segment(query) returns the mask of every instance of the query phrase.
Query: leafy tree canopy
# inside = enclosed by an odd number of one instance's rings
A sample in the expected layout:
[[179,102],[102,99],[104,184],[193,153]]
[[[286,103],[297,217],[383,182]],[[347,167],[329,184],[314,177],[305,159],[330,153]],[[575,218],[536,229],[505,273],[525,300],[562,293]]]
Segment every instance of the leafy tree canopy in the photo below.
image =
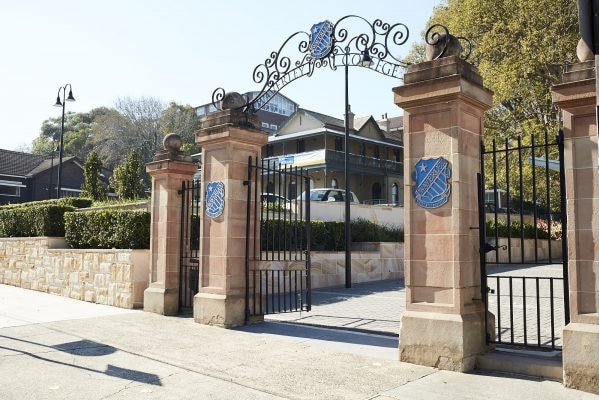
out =
[[[486,86],[494,91],[495,107],[486,114],[487,137],[514,137],[520,134],[544,135],[547,131],[550,137],[554,136],[559,125],[557,109],[551,104],[550,87],[559,81],[565,65],[577,61],[575,52],[578,39],[578,22],[576,2],[569,0],[447,0],[443,5],[434,9],[428,25],[439,23],[446,26],[453,35],[469,38],[474,46],[470,61],[477,66]],[[415,47],[409,57],[416,60],[423,49]]]

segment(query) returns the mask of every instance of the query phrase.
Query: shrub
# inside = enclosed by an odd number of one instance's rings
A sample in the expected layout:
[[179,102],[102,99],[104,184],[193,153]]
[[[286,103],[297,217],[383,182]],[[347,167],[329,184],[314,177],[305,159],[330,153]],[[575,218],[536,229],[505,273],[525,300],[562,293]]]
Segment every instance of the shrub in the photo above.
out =
[[65,197],[67,198],[45,200],[29,202],[21,203],[17,203],[0,206],[0,210],[13,209],[17,208],[26,207],[48,205],[55,205],[68,207],[81,208],[87,208],[91,206],[92,200],[87,198]]
[[22,205],[18,207],[0,208],[0,237],[23,237],[46,236],[64,236],[64,216],[65,212],[73,211],[75,208],[70,206],[51,204],[45,204],[41,205]]
[[65,237],[68,244],[75,248],[113,248],[136,249],[148,249],[150,242],[150,213],[146,211],[112,210],[98,210],[100,211],[70,212],[65,214]]
[[[497,230],[497,237],[507,237],[518,238],[522,236],[526,239],[532,239],[536,237],[539,239],[548,239],[550,236],[547,222],[543,220],[537,220],[537,228],[532,224],[526,223],[522,223],[519,221],[512,221],[508,227],[506,222],[502,220],[497,220],[497,222],[491,220],[486,222],[486,233],[487,237],[494,237]],[[561,224],[553,221],[551,236],[554,240],[561,238]]]
[[[292,250],[302,250],[305,246],[306,240],[305,223],[301,221],[287,221],[279,219],[262,220],[261,229],[261,249],[265,251]],[[333,222],[311,221],[311,251],[345,251],[345,222]],[[351,242],[403,242],[403,230],[398,227],[381,226],[363,219],[357,219],[351,222]]]

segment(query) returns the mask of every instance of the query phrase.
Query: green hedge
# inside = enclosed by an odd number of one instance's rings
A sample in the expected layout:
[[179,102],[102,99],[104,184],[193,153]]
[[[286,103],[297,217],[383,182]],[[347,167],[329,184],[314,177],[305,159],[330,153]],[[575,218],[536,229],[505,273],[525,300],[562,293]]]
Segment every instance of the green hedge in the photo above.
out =
[[23,206],[10,208],[0,208],[0,237],[24,237],[47,236],[64,236],[64,216],[65,212],[73,211],[75,208],[70,206],[46,204],[44,205]]
[[14,209],[18,208],[36,206],[42,206],[53,205],[69,207],[80,208],[89,208],[92,204],[92,200],[86,198],[69,197],[65,198],[45,200],[29,202],[21,203],[17,203],[0,206],[0,210]]
[[[524,223],[517,221],[511,222],[509,227],[506,222],[498,219],[496,224],[494,220],[486,221],[486,233],[487,237],[494,237],[497,229],[497,237],[509,237],[508,234],[513,238],[520,238],[522,232],[525,239],[531,239],[535,238],[535,231],[538,239],[549,239],[549,232],[539,227],[535,228],[534,224]],[[561,232],[561,225],[560,230]]]
[[75,248],[111,248],[134,249],[148,249],[150,244],[150,224],[151,220],[150,213],[146,211],[120,210],[97,210],[99,211],[71,212],[65,214],[65,237],[68,244]]
[[[305,223],[301,221],[287,221],[279,219],[262,220],[261,231],[261,247],[263,251],[276,251],[285,249],[290,250],[302,250],[305,246]],[[345,222],[333,222],[311,221],[311,251],[345,251]],[[397,227],[381,226],[363,219],[356,219],[351,222],[351,242],[403,242],[403,230]]]

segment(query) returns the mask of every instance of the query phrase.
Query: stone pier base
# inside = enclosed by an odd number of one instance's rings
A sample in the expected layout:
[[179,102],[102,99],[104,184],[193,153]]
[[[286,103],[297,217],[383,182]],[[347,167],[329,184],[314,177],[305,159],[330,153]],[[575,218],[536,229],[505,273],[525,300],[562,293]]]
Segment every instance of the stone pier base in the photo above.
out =
[[177,315],[178,313],[178,289],[167,289],[159,283],[152,283],[144,292],[144,311],[170,316]]
[[485,346],[483,312],[464,314],[445,314],[432,312],[406,311],[403,315],[401,322],[400,343],[400,361],[434,367],[445,370],[464,372],[474,369],[477,355],[484,352]]
[[599,354],[599,325],[595,324],[577,323],[570,323],[563,329],[563,377],[565,386],[588,392],[599,394],[599,376],[597,354]]
[[244,325],[245,321],[245,299],[241,296],[207,293],[201,292],[194,296],[193,314],[195,322],[203,324],[227,328],[231,328]]

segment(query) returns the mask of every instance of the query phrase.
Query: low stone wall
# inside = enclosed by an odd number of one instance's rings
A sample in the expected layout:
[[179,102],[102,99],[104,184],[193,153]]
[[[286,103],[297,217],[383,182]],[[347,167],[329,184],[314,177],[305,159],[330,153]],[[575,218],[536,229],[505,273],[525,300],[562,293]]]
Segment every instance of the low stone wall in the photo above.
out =
[[[511,238],[511,263],[526,262],[535,262],[535,239],[524,239],[524,260],[522,260],[522,244],[520,238]],[[537,259],[540,261],[549,261],[549,243],[547,239],[538,239],[536,247],[537,249]],[[562,256],[562,240],[551,240],[551,258],[553,262],[561,262]],[[498,249],[499,263],[505,263],[509,262],[509,256],[507,248],[509,238],[499,238],[499,246],[506,246],[505,250],[502,248]],[[496,262],[496,255],[495,251],[491,251],[486,254],[486,262],[491,263]],[[493,237],[487,237],[488,241],[493,245],[495,240]]]
[[[367,247],[375,250],[369,251],[352,251],[352,283],[360,283],[392,279],[399,279],[404,277],[404,248],[403,243],[369,243]],[[312,288],[339,286],[345,284],[345,252],[317,252],[313,251],[311,259],[311,278]],[[290,270],[303,268],[303,261],[260,261],[256,267],[263,269],[281,269]]]
[[147,288],[149,279],[149,250],[111,249],[68,249],[63,238],[37,237],[35,238],[0,238],[0,283],[59,295],[85,301],[125,308],[134,308],[143,307],[143,292]]

